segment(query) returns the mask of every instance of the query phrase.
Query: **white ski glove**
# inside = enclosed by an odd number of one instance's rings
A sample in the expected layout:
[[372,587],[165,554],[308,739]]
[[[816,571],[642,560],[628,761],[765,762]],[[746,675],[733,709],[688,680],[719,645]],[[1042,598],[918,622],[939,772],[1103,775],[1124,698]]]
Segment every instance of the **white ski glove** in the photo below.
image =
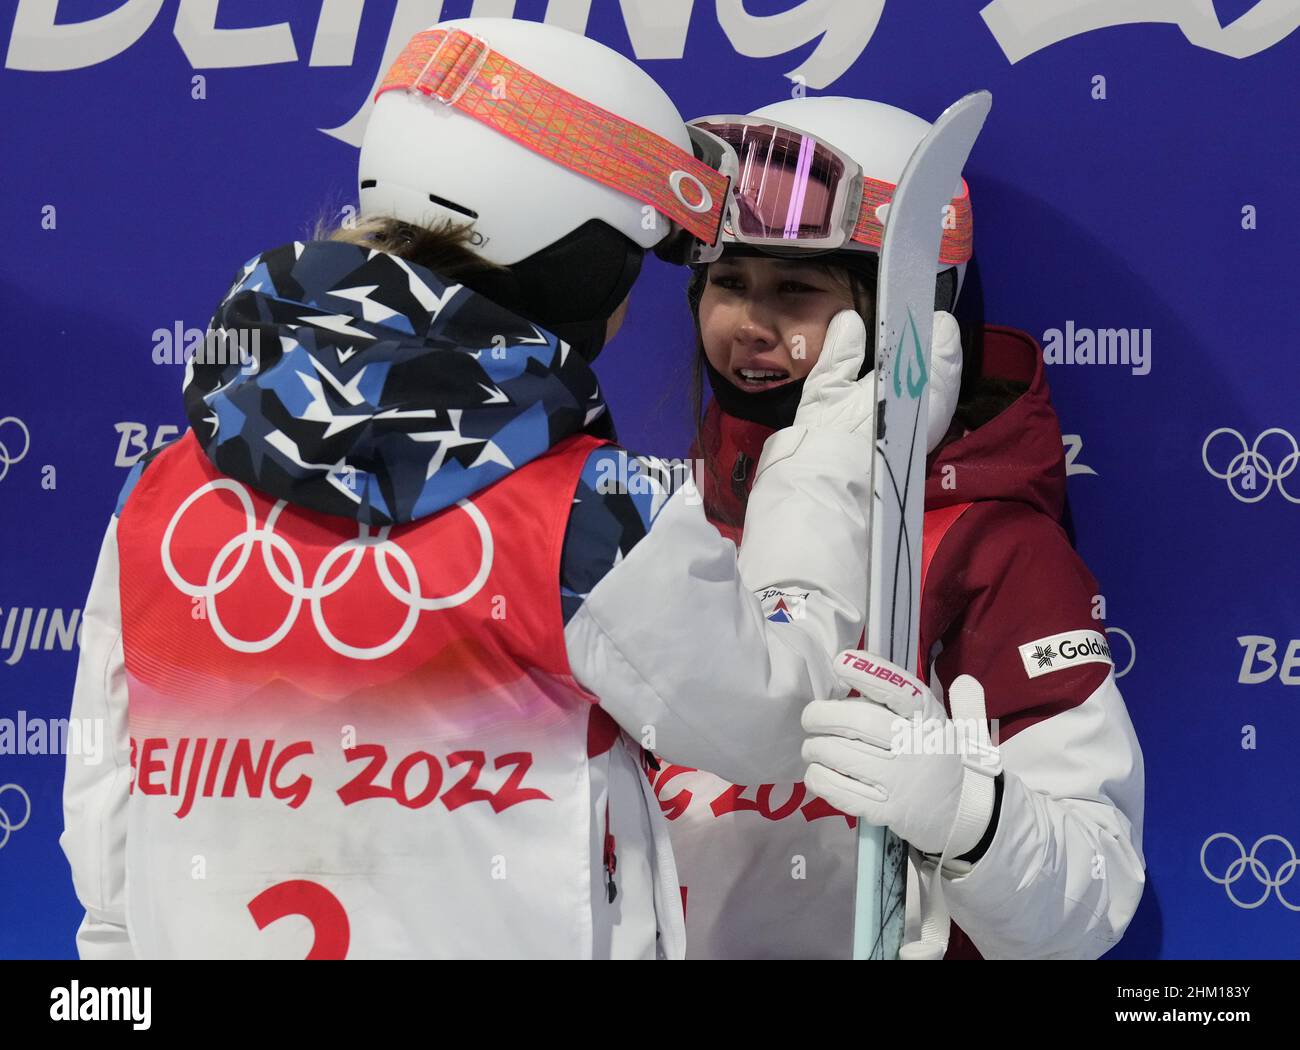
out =
[[[861,318],[855,310],[845,309],[835,316],[828,327],[820,356],[807,376],[794,423],[813,428],[874,435],[875,406],[873,396],[872,372],[858,380],[867,345],[867,334]],[[962,368],[962,351],[958,324],[951,314],[937,310],[934,317],[928,409],[927,451],[933,451],[949,428],[958,399]]]
[[862,698],[813,701],[804,708],[801,725],[810,734],[802,746],[802,757],[809,765],[804,781],[808,788],[840,810],[873,825],[887,826],[916,849],[950,859],[972,851],[984,836],[993,815],[996,778],[1002,767],[999,752],[989,741],[982,687],[971,675],[955,678],[947,693],[956,719],[950,721],[941,703],[924,683],[894,664],[861,650],[841,652],[834,665],[842,683],[862,693]]

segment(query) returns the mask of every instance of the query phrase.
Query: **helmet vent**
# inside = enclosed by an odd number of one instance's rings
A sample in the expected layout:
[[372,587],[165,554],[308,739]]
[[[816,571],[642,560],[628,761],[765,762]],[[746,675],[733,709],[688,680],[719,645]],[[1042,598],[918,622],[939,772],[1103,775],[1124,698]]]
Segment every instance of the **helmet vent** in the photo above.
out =
[[429,192],[428,197],[431,202],[447,209],[475,220],[479,217],[478,213],[457,203],[438,196]]

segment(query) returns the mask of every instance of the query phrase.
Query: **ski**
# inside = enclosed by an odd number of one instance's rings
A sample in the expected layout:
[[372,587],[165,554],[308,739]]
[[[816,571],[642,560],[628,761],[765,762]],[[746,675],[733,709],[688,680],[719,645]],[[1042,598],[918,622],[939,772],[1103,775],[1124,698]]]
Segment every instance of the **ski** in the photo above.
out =
[[[923,522],[926,458],[926,387],[929,381],[935,283],[946,207],[992,105],[991,93],[982,91],[964,97],[945,110],[911,156],[885,216],[878,282],[875,364],[876,440],[873,467],[868,614],[865,639],[866,649],[914,671],[917,667],[920,603],[921,535]],[[854,959],[897,959],[903,939],[907,846],[887,828],[859,824],[853,955]]]

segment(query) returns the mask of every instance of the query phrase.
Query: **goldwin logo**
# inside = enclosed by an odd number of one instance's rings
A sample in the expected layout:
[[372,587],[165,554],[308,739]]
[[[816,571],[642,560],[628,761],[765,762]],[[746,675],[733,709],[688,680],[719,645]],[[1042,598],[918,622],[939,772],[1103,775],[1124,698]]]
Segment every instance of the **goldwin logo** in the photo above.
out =
[[1035,640],[1018,647],[1028,677],[1033,678],[1086,663],[1114,664],[1106,636],[1091,630],[1078,630],[1058,634]]
[[119,987],[115,988],[81,987],[79,981],[72,980],[69,987],[55,987],[51,992],[50,1018],[56,1021],[130,1021],[134,1030],[148,1030],[151,1023],[151,987],[137,988]]

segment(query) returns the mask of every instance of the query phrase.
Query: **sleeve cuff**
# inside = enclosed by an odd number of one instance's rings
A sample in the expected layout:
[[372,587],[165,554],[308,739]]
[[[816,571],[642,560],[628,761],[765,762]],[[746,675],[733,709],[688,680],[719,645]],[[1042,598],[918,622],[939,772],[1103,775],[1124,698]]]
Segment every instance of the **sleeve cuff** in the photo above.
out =
[[[994,840],[998,826],[1004,789],[1004,773],[999,772],[994,782],[995,793],[992,811],[986,830],[976,846],[966,853],[951,859],[964,863],[973,865],[985,855]],[[935,864],[939,861],[941,853],[922,853],[925,858]]]

